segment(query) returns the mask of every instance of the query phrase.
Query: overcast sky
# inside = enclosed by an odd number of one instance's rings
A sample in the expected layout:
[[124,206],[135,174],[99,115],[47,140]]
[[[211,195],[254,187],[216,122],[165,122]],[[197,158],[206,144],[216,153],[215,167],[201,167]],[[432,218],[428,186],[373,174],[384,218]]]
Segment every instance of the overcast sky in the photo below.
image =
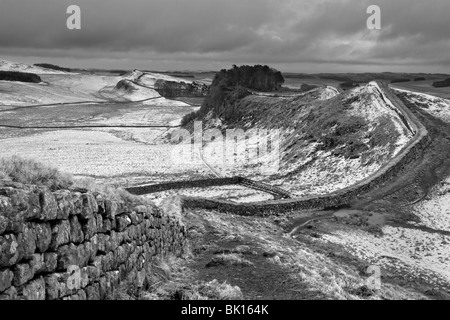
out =
[[[180,70],[216,70],[236,64],[268,64],[283,71],[302,72],[374,72],[393,71],[450,73],[450,0],[243,0],[0,0],[0,59],[31,63],[48,62],[70,67],[91,67],[125,69]],[[67,15],[66,10],[70,4],[81,6],[81,30],[68,30],[66,26]],[[367,7],[372,4],[379,5],[381,9],[381,30],[367,30],[366,23],[368,18]]]

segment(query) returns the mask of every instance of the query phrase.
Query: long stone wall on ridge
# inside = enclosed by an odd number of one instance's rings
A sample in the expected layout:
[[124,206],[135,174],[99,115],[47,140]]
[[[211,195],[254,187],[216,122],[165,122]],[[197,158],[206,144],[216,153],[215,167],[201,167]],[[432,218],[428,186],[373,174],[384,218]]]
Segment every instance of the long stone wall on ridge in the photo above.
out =
[[[392,102],[398,113],[402,115],[403,120],[414,135],[407,145],[390,161],[382,167],[375,173],[354,185],[326,195],[297,198],[281,197],[286,199],[247,203],[239,203],[222,200],[193,197],[182,197],[183,203],[183,207],[194,209],[205,209],[233,213],[241,215],[267,215],[306,209],[321,209],[329,207],[335,207],[347,204],[362,194],[364,194],[398,175],[401,172],[413,161],[422,155],[423,150],[430,142],[430,138],[427,130],[417,118],[389,88],[385,83],[378,83],[384,98]],[[208,184],[213,185],[215,179],[209,179]],[[209,185],[204,185],[201,187],[206,187]]]

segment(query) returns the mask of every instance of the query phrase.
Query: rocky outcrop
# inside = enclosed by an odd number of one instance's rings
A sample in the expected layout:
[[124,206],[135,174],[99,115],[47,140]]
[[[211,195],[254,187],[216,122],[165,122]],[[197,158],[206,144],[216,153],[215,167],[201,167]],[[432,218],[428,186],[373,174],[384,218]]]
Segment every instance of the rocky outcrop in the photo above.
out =
[[180,221],[164,213],[157,207],[150,204],[133,207],[122,202],[113,201],[99,193],[81,192],[62,190],[52,192],[43,187],[7,183],[0,187],[0,300],[19,299],[46,300],[61,299],[69,300],[90,299],[104,299],[119,285],[124,281],[142,289],[148,287],[154,258],[168,254],[181,255],[186,247],[186,229]]
[[208,92],[208,85],[196,82],[183,82],[169,81],[161,79],[157,79],[154,85],[154,89],[162,96],[166,98],[183,97],[205,97]]

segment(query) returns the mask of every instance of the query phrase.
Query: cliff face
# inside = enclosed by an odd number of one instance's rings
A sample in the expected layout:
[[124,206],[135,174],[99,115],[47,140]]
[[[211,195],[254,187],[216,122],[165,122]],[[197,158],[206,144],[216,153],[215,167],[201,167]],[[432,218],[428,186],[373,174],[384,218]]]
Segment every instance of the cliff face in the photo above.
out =
[[208,87],[206,84],[202,84],[194,81],[189,83],[185,82],[167,81],[168,80],[158,79],[155,83],[155,90],[162,96],[167,98],[182,97],[205,97],[208,93]]
[[155,90],[162,96],[166,98],[183,97],[203,97],[208,94],[209,88],[206,84],[166,75],[148,72],[145,72],[134,70],[123,76],[123,80],[128,80],[143,87]]
[[48,188],[12,183],[0,187],[0,300],[17,299],[44,300],[62,299],[71,300],[88,299],[92,300],[103,299],[113,292],[115,288],[125,281],[143,289],[150,286],[153,258],[169,254],[180,255],[184,252],[186,244],[186,230],[180,219],[166,214],[152,204],[133,207],[122,202],[113,201],[98,193],[85,193],[66,190],[51,192]]
[[226,70],[224,69],[217,73],[208,91],[205,99],[199,111],[185,116],[182,121],[182,125],[188,128],[192,126],[192,120],[204,120],[207,118],[221,118],[226,122],[232,123],[243,116],[240,111],[238,105],[242,99],[256,91],[270,92],[279,90],[284,82],[284,78],[280,72],[267,66],[255,65],[257,66],[242,66],[238,67],[235,65],[232,69]]

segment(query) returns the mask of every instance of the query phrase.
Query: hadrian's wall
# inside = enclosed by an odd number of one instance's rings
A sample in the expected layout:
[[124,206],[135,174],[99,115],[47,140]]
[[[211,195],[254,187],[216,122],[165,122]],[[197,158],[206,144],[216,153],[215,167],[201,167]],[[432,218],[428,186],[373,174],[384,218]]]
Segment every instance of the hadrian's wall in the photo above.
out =
[[4,183],[0,190],[0,299],[36,299],[40,300],[67,299],[104,299],[123,282],[131,283],[137,288],[145,289],[149,286],[153,259],[170,254],[181,255],[186,247],[186,231],[184,225],[176,218],[167,215],[154,205],[143,205],[132,207],[122,202],[112,201],[97,193],[81,192],[62,190],[50,192],[47,188],[13,183]]
[[[272,190],[266,186],[262,190],[269,192],[276,192],[284,199],[247,203],[238,203],[229,201],[194,197],[183,197],[183,208],[217,210],[215,211],[233,213],[241,215],[266,215],[308,209],[321,209],[329,207],[335,207],[347,204],[356,198],[365,193],[378,187],[384,183],[390,180],[406,169],[411,163],[422,155],[424,149],[430,142],[430,138],[427,130],[423,125],[398,97],[394,95],[388,87],[384,84],[379,83],[383,96],[391,101],[405,123],[405,125],[415,134],[410,142],[390,161],[381,168],[377,172],[356,184],[329,194],[320,196],[313,196],[290,199],[288,192],[283,197],[283,190]],[[238,183],[252,187],[251,185],[257,183],[247,179],[238,178]],[[213,179],[209,179],[208,184],[213,184]]]

